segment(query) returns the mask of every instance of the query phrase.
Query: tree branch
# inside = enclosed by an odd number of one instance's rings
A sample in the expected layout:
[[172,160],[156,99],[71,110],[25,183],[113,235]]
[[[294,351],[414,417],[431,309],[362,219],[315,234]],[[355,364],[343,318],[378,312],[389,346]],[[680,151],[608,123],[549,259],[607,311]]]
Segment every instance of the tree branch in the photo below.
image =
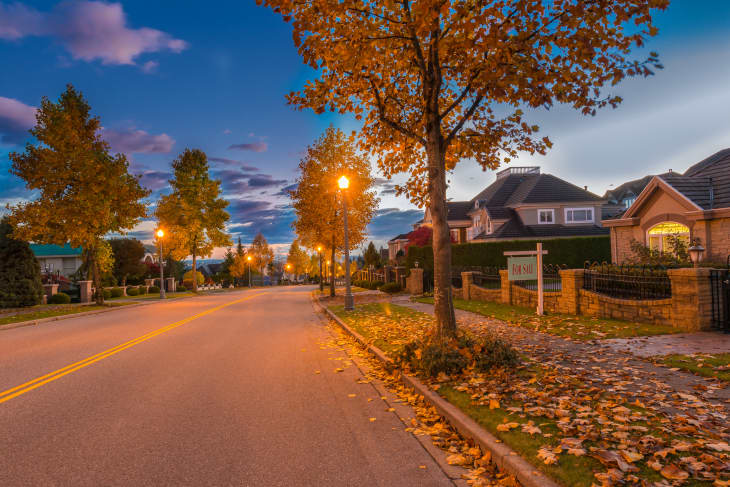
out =
[[393,121],[387,118],[385,111],[385,107],[381,98],[379,90],[372,79],[368,76],[368,81],[370,82],[377,104],[379,112],[379,119],[384,123],[393,129],[422,144],[424,147],[427,141],[413,132]]
[[484,96],[480,95],[481,96],[477,96],[467,111],[459,122],[451,131],[447,137],[444,143],[444,148],[448,147],[453,139],[463,127],[467,120],[469,120],[483,100]]

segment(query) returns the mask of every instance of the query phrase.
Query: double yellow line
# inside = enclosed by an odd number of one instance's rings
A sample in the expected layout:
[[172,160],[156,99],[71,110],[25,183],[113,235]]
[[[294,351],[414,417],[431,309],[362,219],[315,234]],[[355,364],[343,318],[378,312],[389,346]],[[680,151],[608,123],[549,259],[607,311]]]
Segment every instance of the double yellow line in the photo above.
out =
[[148,333],[144,335],[64,367],[12,388],[0,392],[0,403],[3,403],[37,388],[59,379],[64,376],[139,344],[147,340],[176,328],[196,319],[210,314],[227,307],[253,298],[266,293],[259,293],[254,295],[249,296],[220,305]]

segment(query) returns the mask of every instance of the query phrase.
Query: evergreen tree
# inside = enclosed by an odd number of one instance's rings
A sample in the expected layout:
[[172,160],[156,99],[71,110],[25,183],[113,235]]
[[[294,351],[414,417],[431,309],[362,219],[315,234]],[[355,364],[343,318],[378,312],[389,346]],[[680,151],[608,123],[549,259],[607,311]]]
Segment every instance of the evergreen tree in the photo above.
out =
[[0,308],[23,307],[36,305],[41,303],[43,292],[41,281],[40,266],[28,243],[12,238],[12,228],[6,217],[0,221]]
[[366,267],[372,266],[376,267],[380,267],[380,254],[376,249],[373,242],[371,241],[368,246],[364,253],[363,252],[364,263]]

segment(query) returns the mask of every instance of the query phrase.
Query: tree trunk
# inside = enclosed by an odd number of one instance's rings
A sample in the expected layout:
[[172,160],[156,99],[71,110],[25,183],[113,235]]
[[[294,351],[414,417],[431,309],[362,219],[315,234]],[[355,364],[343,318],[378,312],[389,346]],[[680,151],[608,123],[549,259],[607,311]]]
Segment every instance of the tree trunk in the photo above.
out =
[[192,270],[193,292],[197,294],[197,281],[196,260],[196,255],[194,251],[192,254]]
[[103,305],[104,303],[103,287],[102,286],[100,273],[97,260],[95,254],[96,250],[92,249],[90,253],[90,258],[93,277],[94,284],[96,289],[96,301],[97,305]]
[[335,296],[335,269],[334,265],[335,261],[335,255],[334,240],[331,253],[330,272],[330,296],[333,297]]

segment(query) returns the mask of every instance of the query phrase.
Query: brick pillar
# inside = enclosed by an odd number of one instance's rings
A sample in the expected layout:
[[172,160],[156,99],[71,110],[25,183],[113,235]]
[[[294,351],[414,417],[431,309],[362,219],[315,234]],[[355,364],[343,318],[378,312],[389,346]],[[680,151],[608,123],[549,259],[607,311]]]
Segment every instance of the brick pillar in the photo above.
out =
[[166,284],[166,291],[171,292],[175,292],[176,288],[175,284],[175,278],[173,277],[167,277],[169,278],[165,278]]
[[155,283],[156,279],[152,278],[150,279],[145,279],[145,284],[148,288],[155,285]]
[[43,285],[44,289],[44,294],[49,298],[54,295],[57,294],[59,285],[57,284],[45,284]]
[[508,280],[508,270],[504,269],[499,271],[501,280],[501,300],[503,303],[511,305],[512,303],[512,291],[511,287],[512,283]]
[[473,283],[473,272],[461,272],[462,284],[462,298],[465,300],[471,300],[471,286]]
[[407,279],[408,292],[413,295],[423,295],[423,275],[424,271],[420,268],[412,268],[410,271],[410,275]]
[[88,280],[84,281],[77,281],[80,289],[80,303],[87,303],[91,302],[93,298],[92,287],[92,281]]
[[584,269],[566,269],[560,271],[562,291],[560,299],[558,301],[558,312],[576,315],[580,313],[580,291],[583,287],[584,281]]
[[709,329],[711,325],[712,309],[712,300],[710,282],[710,268],[684,268],[682,269],[669,269],[668,274],[671,282],[672,298],[672,311],[671,320],[674,327],[689,331],[695,331]]

